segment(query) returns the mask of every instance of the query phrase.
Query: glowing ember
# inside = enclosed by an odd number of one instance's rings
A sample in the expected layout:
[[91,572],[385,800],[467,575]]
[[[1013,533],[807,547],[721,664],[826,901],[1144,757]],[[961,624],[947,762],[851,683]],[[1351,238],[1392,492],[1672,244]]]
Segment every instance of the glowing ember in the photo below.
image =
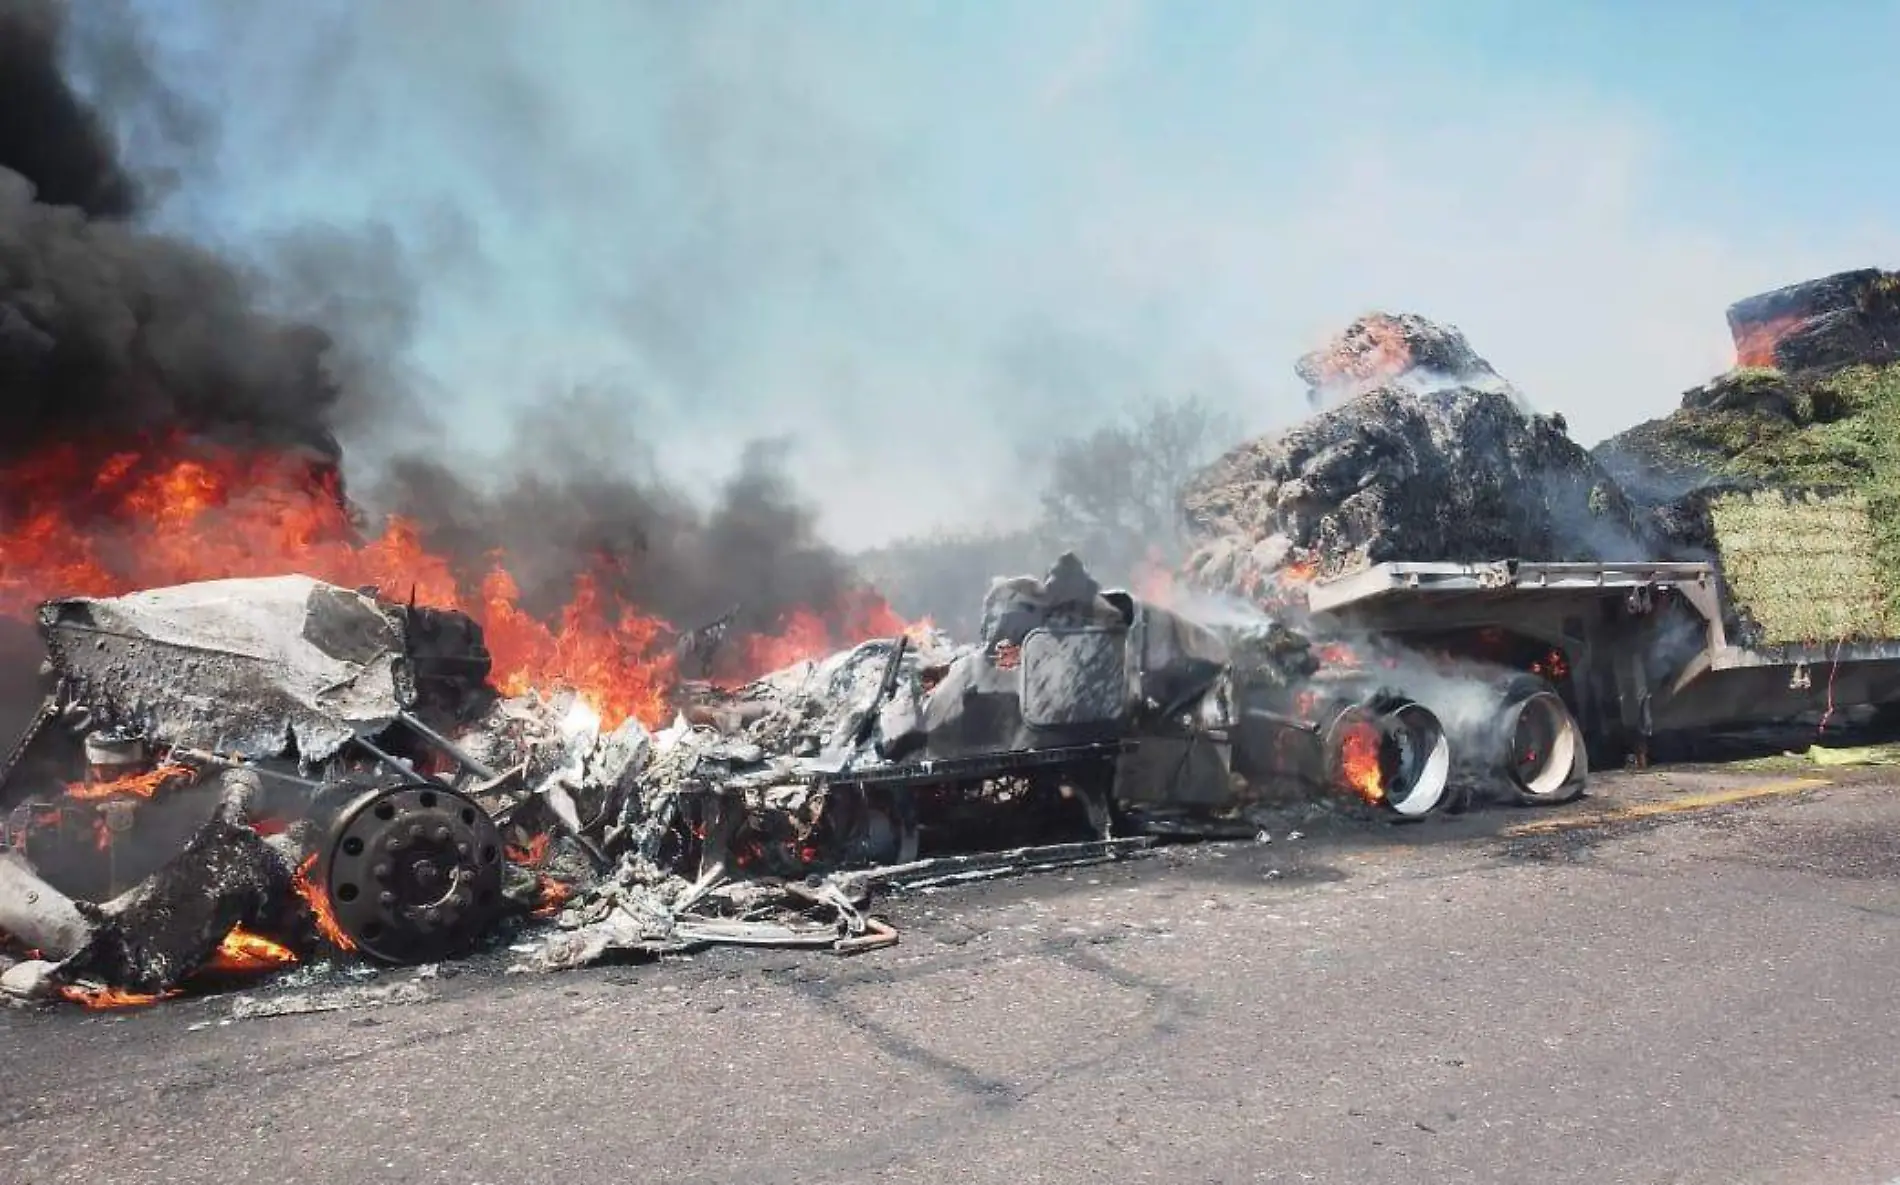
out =
[[1334,666],[1355,667],[1361,665],[1358,655],[1348,646],[1343,643],[1328,643],[1316,647],[1316,655],[1321,662]]
[[1788,333],[1801,324],[1802,318],[1795,315],[1787,315],[1749,326],[1738,333],[1736,343],[1737,363],[1738,367],[1777,367],[1776,346]]
[[1343,775],[1348,784],[1369,803],[1379,803],[1385,796],[1380,759],[1380,733],[1372,724],[1358,723],[1349,728],[1342,740],[1341,753]]
[[207,965],[207,970],[227,974],[257,973],[295,965],[298,961],[297,956],[288,947],[235,926],[223,940]]
[[318,859],[314,854],[304,860],[293,876],[293,888],[310,908],[320,935],[333,946],[344,952],[354,951],[357,945],[342,929],[337,921],[334,910],[325,893],[310,881],[309,876]]
[[1279,570],[1278,575],[1279,582],[1284,585],[1303,585],[1311,582],[1317,574],[1317,565],[1308,560],[1287,565]]
[[176,990],[160,993],[141,993],[101,987],[97,988],[74,985],[62,985],[57,989],[62,998],[93,1010],[107,1010],[149,1005],[177,995]]
[[1566,658],[1560,650],[1553,649],[1544,658],[1533,664],[1530,669],[1534,673],[1553,681],[1561,680],[1569,674],[1569,668]]
[[[574,895],[573,887],[544,872],[538,874],[536,904],[531,916],[542,918],[554,916],[565,902]],[[538,869],[544,865],[549,855],[551,843],[551,834],[541,833],[532,837],[525,846],[508,845],[505,849],[505,856],[510,862],[531,869]]]
[[188,782],[197,775],[190,767],[172,764],[158,766],[150,771],[96,783],[76,782],[66,784],[66,794],[76,801],[91,801],[126,795],[150,799],[161,789],[176,782]]
[[551,917],[558,913],[561,906],[574,894],[573,887],[546,874],[541,874],[537,880],[538,903],[531,915],[540,918]]
[[534,836],[525,847],[510,845],[505,848],[505,856],[511,862],[526,867],[537,868],[544,864],[549,853],[551,837],[548,833],[542,833]]

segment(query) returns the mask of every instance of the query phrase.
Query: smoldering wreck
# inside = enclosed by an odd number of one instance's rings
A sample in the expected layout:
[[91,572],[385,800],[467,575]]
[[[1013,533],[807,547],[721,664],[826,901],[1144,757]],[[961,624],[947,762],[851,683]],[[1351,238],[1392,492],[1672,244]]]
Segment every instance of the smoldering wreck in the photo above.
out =
[[[1762,488],[1760,451],[1781,441],[1802,457],[1833,423],[1887,414],[1892,397],[1886,273],[1853,273],[1738,305],[1822,309],[1774,320],[1775,344],[1760,346],[1764,314],[1735,317],[1738,351],[1782,350],[1807,370],[1737,372],[1685,397],[1683,411],[1587,452],[1490,368],[1456,330],[1413,317],[1368,316],[1298,366],[1321,411],[1290,430],[1236,447],[1182,493],[1194,548],[1175,580],[1142,595],[1101,585],[1074,554],[1041,575],[992,579],[971,641],[915,625],[745,681],[712,678],[731,616],[681,636],[665,703],[664,728],[603,718],[580,691],[501,689],[481,623],[466,613],[295,575],[210,581],[45,602],[37,614],[44,704],[0,765],[0,987],[14,997],[128,1005],[338,959],[415,965],[503,947],[520,970],[551,970],[727,943],[865,952],[898,940],[875,911],[882,892],[1125,857],[1173,837],[1242,837],[1312,809],[1407,822],[1485,801],[1556,805],[1582,793],[1597,741],[1748,716],[1900,702],[1900,660],[1885,615],[1865,616],[1895,553],[1869,518],[1886,470],[1840,465],[1864,490]],[[1753,524],[1770,498],[1783,514],[1829,513],[1835,591],[1776,596]],[[1715,426],[1753,416],[1739,455],[1720,454]],[[1714,402],[1774,388],[1777,399],[1740,410]]]
[[[897,622],[758,475],[744,474],[702,521],[688,500],[612,471],[480,492],[430,447],[397,457],[403,478],[376,533],[345,494],[340,438],[390,428],[417,410],[388,333],[406,306],[394,283],[327,305],[362,306],[375,331],[354,333],[350,316],[287,320],[268,279],[163,230],[102,114],[71,86],[62,6],[0,6],[18,68],[0,80],[31,118],[0,143],[0,347],[11,432],[0,449],[0,709],[45,701],[0,759],[0,984],[10,996],[115,1006],[336,962],[424,963],[487,947],[541,969],[717,942],[807,945],[849,952],[893,941],[871,908],[888,887],[1123,855],[1168,834],[1252,833],[1252,818],[1287,802],[1331,802],[1401,820],[1458,807],[1474,783],[1456,767],[1505,765],[1504,794],[1560,798],[1572,771],[1536,742],[1556,780],[1522,777],[1496,721],[1520,720],[1533,738],[1569,735],[1527,672],[1446,664],[1348,631],[1305,629],[1294,605],[1219,612],[1101,589],[1076,560],[989,589],[983,627],[967,645]],[[727,631],[776,629],[801,609],[826,620],[811,662],[699,663]],[[675,664],[644,665],[661,623],[769,582],[772,602],[688,635]],[[1469,695],[1473,716],[1428,709],[1406,684],[1442,678]],[[1448,335],[1431,364],[1475,368]],[[367,274],[401,271],[376,239]],[[564,451],[521,472],[558,471],[576,459]]]
[[671,726],[652,734],[633,719],[610,728],[574,693],[505,696],[493,687],[481,629],[471,618],[295,576],[202,582],[108,598],[55,599],[39,610],[47,699],[0,769],[8,851],[0,855],[0,933],[7,935],[9,992],[102,1005],[133,1003],[324,957],[414,965],[510,940],[525,969],[574,967],[616,952],[655,954],[720,943],[808,946],[850,953],[896,941],[870,910],[877,891],[1119,857],[1168,835],[1253,834],[1263,812],[1332,796],[1395,818],[1419,818],[1453,798],[1452,743],[1439,717],[1387,685],[1376,648],[1352,662],[1326,661],[1310,640],[1257,612],[1215,624],[1098,584],[1075,556],[1062,556],[1046,576],[994,580],[972,644],[920,627],[732,687],[682,681]]

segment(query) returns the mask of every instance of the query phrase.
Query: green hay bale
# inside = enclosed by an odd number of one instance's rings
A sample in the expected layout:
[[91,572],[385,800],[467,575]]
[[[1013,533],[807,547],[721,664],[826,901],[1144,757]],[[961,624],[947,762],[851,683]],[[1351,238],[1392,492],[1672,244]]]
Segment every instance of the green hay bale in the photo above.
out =
[[1792,376],[1761,367],[1735,371],[1689,393],[1680,410],[1615,437],[1597,450],[1629,489],[1659,491],[1661,501],[1677,496],[1669,491],[1724,482],[1762,491],[1754,497],[1726,497],[1711,507],[1725,576],[1738,603],[1768,632],[1770,642],[1816,642],[1848,637],[1900,637],[1900,438],[1900,363]]
[[1710,507],[1723,573],[1734,600],[1761,628],[1765,644],[1809,643],[1894,636],[1897,619],[1891,596],[1892,583],[1878,559],[1877,535],[1866,498],[1857,493],[1809,493],[1775,490],[1727,495],[1711,500]]

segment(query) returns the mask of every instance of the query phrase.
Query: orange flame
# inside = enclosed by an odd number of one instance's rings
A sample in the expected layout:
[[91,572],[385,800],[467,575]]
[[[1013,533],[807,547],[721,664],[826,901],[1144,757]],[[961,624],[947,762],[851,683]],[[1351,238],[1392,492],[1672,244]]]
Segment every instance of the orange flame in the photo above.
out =
[[1160,550],[1153,547],[1136,566],[1131,585],[1136,596],[1143,601],[1162,608],[1172,608],[1178,599],[1178,588],[1175,574],[1166,563]]
[[[557,619],[546,622],[520,608],[520,592],[503,555],[490,556],[487,572],[471,589],[444,556],[427,550],[417,523],[393,517],[375,534],[364,533],[343,496],[340,476],[331,461],[295,452],[236,448],[173,436],[114,451],[71,443],[44,449],[0,469],[0,613],[25,618],[49,596],[112,596],[138,589],[220,578],[300,573],[347,587],[377,587],[396,599],[466,612],[483,625],[496,685],[504,690],[573,688],[613,727],[631,715],[654,727],[670,716],[667,694],[676,678],[666,623],[603,591],[599,580],[583,575]],[[753,655],[756,672],[901,629],[903,624],[876,593],[858,589],[842,605],[791,616],[777,637],[737,651]]]
[[1279,583],[1286,585],[1303,585],[1311,582],[1317,574],[1317,565],[1310,561],[1302,561],[1286,565],[1280,569],[1278,575]]
[[1316,649],[1316,656],[1323,662],[1330,665],[1344,667],[1357,667],[1361,665],[1360,657],[1346,644],[1334,642],[1320,645]]
[[208,970],[228,974],[257,973],[294,965],[298,962],[297,956],[290,948],[271,940],[249,932],[238,925],[225,937],[207,965]]
[[350,952],[356,950],[356,944],[338,923],[331,903],[323,890],[311,882],[309,875],[318,860],[314,853],[305,859],[293,875],[293,889],[306,902],[312,913],[319,934],[339,951]]
[[[572,886],[542,871],[537,876],[536,904],[531,916],[542,918],[554,916],[563,904],[573,896],[575,891]],[[532,869],[539,869],[547,860],[551,845],[551,834],[541,833],[532,837],[525,846],[508,845],[504,850],[506,858],[511,862]]]
[[1747,326],[1736,333],[1736,357],[1738,367],[1778,367],[1776,348],[1781,340],[1803,322],[1799,315],[1785,315]]
[[1379,751],[1381,738],[1378,729],[1369,723],[1358,723],[1349,728],[1342,739],[1342,769],[1346,782],[1369,803],[1379,803],[1385,796]]
[[821,658],[860,641],[909,633],[912,628],[877,594],[861,591],[847,595],[836,615],[836,627],[817,611],[807,608],[794,609],[777,623],[775,633],[754,635],[745,641],[746,666],[751,672],[768,673],[805,661]]
[[777,633],[757,635],[746,641],[747,664],[751,669],[766,672],[778,670],[829,652],[829,632],[821,618],[809,610],[797,609],[779,622]]
[[538,868],[546,861],[551,843],[551,835],[545,832],[535,835],[524,847],[509,845],[504,848],[505,856],[510,862],[532,868]]
[[1359,384],[1398,377],[1411,368],[1414,360],[1410,345],[1398,323],[1385,315],[1370,314],[1355,322],[1348,332],[1329,344],[1318,366],[1322,386],[1329,387],[1338,384]]
[[128,795],[150,799],[161,789],[175,782],[192,780],[197,772],[188,766],[173,764],[162,764],[147,772],[129,775],[97,783],[75,782],[66,784],[66,794],[75,801],[91,801],[104,799],[119,795]]
[[57,989],[62,998],[93,1010],[107,1010],[150,1005],[180,994],[175,990],[158,993],[140,993],[111,988],[99,988],[74,985],[62,985]]
[[574,890],[571,886],[546,874],[541,874],[538,879],[538,903],[531,915],[538,918],[551,917],[558,913],[562,905],[573,896]]

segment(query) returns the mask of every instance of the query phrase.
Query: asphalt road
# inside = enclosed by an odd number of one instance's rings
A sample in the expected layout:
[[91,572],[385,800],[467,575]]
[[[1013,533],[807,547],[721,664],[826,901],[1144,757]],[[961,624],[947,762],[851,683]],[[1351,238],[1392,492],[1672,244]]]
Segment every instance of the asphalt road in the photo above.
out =
[[904,928],[898,948],[856,958],[735,950],[679,962],[532,978],[472,972],[426,981],[422,1003],[231,1022],[229,999],[186,1000],[127,1015],[17,1011],[0,1017],[0,1180],[12,1182],[607,1182],[1116,1181],[1867,1183],[1900,1179],[1900,845],[1900,794],[1864,773],[1817,787],[1721,772],[1621,780],[1583,807],[1185,850],[1106,868],[911,898],[885,912]]

